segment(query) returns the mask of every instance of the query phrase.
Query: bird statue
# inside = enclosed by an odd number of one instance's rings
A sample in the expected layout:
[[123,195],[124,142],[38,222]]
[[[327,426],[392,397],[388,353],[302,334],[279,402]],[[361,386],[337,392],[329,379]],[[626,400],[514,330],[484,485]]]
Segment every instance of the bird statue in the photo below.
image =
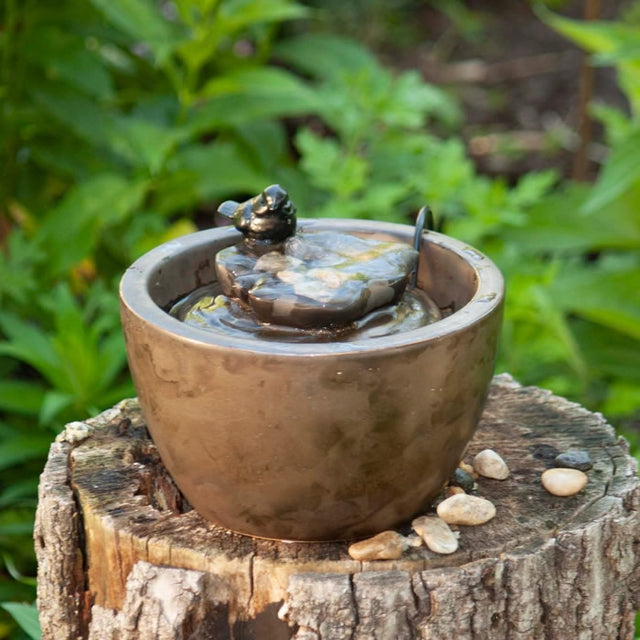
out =
[[296,208],[290,199],[287,191],[278,184],[269,186],[256,196],[244,202],[240,203],[230,200],[224,202],[219,206],[218,211],[221,215],[232,220],[236,228],[243,233],[246,243],[251,247],[266,249],[281,243],[296,232]]

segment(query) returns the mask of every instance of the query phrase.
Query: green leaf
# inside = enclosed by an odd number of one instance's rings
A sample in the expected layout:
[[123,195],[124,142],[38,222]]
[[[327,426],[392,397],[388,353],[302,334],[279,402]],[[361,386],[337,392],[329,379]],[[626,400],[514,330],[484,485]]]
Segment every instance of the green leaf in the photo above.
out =
[[163,166],[170,153],[188,135],[186,130],[174,126],[170,128],[139,118],[118,118],[114,123],[114,127],[110,135],[110,146],[121,155],[129,159],[134,165],[146,167],[151,175],[157,174]]
[[57,24],[35,26],[26,32],[23,47],[25,58],[35,65],[41,66],[49,79],[57,82],[61,80],[85,94],[101,99],[112,98],[113,88],[111,78],[98,55],[87,48],[84,38],[75,33],[66,31]]
[[640,339],[640,300],[636,294],[640,289],[640,268],[630,267],[613,270],[606,270],[593,265],[579,267],[576,265],[571,268],[565,268],[559,274],[551,289],[551,294],[556,304],[567,312],[576,313],[587,319],[628,335],[636,339]]
[[124,176],[113,173],[100,173],[81,183],[69,192],[58,206],[48,213],[38,235],[49,252],[49,268],[52,275],[61,274],[92,253],[102,232],[110,225],[115,225],[130,215],[141,203],[149,186],[149,181],[145,178],[127,180]]
[[538,13],[548,24],[580,46],[596,54],[595,61],[601,64],[616,64],[618,72],[618,80],[620,87],[627,96],[636,115],[640,112],[640,48],[638,44],[640,40],[640,29],[637,25],[627,24],[621,21],[612,22],[602,21],[576,21],[553,14],[539,5]]
[[[122,371],[126,363],[126,352],[123,334],[119,327],[112,333],[104,337],[100,342],[98,358],[99,372],[98,389],[108,389]],[[197,230],[192,223],[189,223],[188,230],[182,227],[185,233],[189,232],[193,232]],[[170,229],[167,232],[167,239],[170,239]]]
[[601,173],[590,197],[583,206],[584,213],[592,213],[603,209],[615,199],[623,194],[631,187],[640,181],[640,128],[636,128],[620,143],[614,147]]
[[528,207],[540,201],[540,199],[548,194],[551,188],[558,180],[558,173],[554,170],[546,170],[548,171],[530,172],[521,177],[509,195],[509,199],[512,206],[519,207]]
[[40,410],[38,418],[40,424],[45,425],[49,424],[58,416],[60,412],[69,407],[73,404],[75,398],[72,394],[55,391],[50,391],[45,394]]
[[45,459],[51,443],[52,436],[48,434],[42,434],[37,432],[26,435],[15,435],[14,437],[2,440],[2,445],[0,448],[0,470],[4,470],[13,466],[20,465],[29,460],[36,459]]
[[23,575],[15,563],[12,557],[8,554],[3,554],[3,558],[6,570],[15,582],[35,587],[37,586],[37,578]]
[[30,147],[34,161],[34,166],[39,165],[49,174],[65,178],[71,178],[73,182],[85,180],[93,174],[108,170],[114,159],[109,153],[96,153],[96,146],[71,135],[63,135],[52,140],[46,139],[35,139]]
[[0,251],[0,302],[5,302],[6,297],[10,298],[21,303],[26,303],[33,295],[37,295],[39,285],[35,269],[42,264],[46,256],[39,244],[27,235],[22,229],[14,228],[5,239],[4,251]]
[[603,375],[624,380],[640,388],[640,341],[629,336],[599,324],[582,320],[575,320],[572,326],[577,341],[580,345],[589,366],[595,374]]
[[163,64],[181,40],[180,34],[177,27],[164,18],[160,12],[157,4],[149,0],[91,0],[93,5],[116,27],[131,37],[134,41],[148,45],[153,52],[159,64]]
[[32,586],[12,581],[0,581],[0,601],[17,600],[29,601],[35,599],[35,590]]
[[[58,85],[46,85],[44,86],[29,86],[28,90],[36,103],[44,109],[57,120],[82,139],[100,148],[105,148],[109,145],[107,133],[111,127],[111,121],[105,112],[94,99],[75,92],[70,92]],[[64,136],[68,133],[58,131],[58,135]]]
[[576,253],[594,251],[608,248],[629,249],[640,247],[640,218],[637,213],[637,204],[640,192],[632,192],[610,203],[607,208],[606,216],[586,215],[582,212],[583,205],[591,193],[591,187],[579,184],[568,185],[548,196],[544,197],[528,209],[525,223],[521,226],[506,228],[500,232],[502,240],[518,247],[521,253],[546,253],[553,251]]
[[187,126],[193,135],[222,127],[236,126],[254,121],[286,116],[302,115],[316,112],[319,106],[316,94],[295,76],[284,70],[267,67],[241,70],[218,77],[210,81],[203,90],[204,95],[210,97],[207,101],[190,112]]
[[169,162],[170,169],[155,186],[154,193],[154,210],[141,210],[127,225],[127,233],[132,239],[129,244],[134,246],[138,250],[141,237],[148,251],[153,247],[146,245],[144,238],[162,233],[166,217],[172,214],[181,215],[192,210],[201,204],[199,192],[201,177],[192,171],[179,167],[182,161],[180,157],[184,152],[180,151]]
[[12,484],[0,492],[0,509],[5,509],[12,506],[35,505],[37,502],[38,477],[32,477],[24,480],[14,480]]
[[6,524],[0,524],[0,537],[17,537],[33,534],[33,522],[31,517],[28,521],[11,522]]
[[302,129],[296,137],[296,145],[302,154],[301,165],[308,175],[313,184],[321,188],[331,191],[341,198],[348,197],[364,187],[368,169],[366,160],[354,154],[349,154],[340,148],[336,140],[318,136],[308,129]]
[[308,8],[288,0],[228,0],[221,4],[218,19],[222,21],[225,33],[233,33],[252,25],[267,22],[278,22],[306,17],[309,13]]
[[248,157],[255,159],[255,166],[260,167],[269,172],[275,173],[281,170],[287,165],[291,164],[288,157],[288,136],[284,125],[279,122],[256,120],[238,126],[233,129],[239,146]]
[[258,193],[265,185],[270,183],[269,177],[256,170],[250,161],[242,155],[234,144],[225,142],[215,142],[205,145],[190,145],[178,151],[171,162],[171,170],[190,172],[194,177],[194,190],[201,202],[231,196],[237,193]]
[[128,381],[120,385],[112,386],[101,395],[101,406],[105,408],[109,407],[119,402],[123,399],[133,397],[136,395],[136,391],[131,380]]
[[25,633],[33,640],[40,640],[42,636],[39,623],[38,612],[35,604],[31,605],[21,603],[9,602],[0,603],[0,607],[4,609],[10,614]]
[[424,125],[425,116],[433,116],[450,127],[454,127],[460,122],[461,112],[458,104],[444,90],[425,82],[417,71],[409,71],[400,75],[392,84],[392,88],[383,112],[383,121],[390,125],[418,128]]
[[602,103],[597,102],[590,105],[589,109],[590,113],[604,125],[608,144],[615,146],[617,144],[623,142],[633,129],[633,121],[621,109]]
[[618,22],[596,21],[580,21],[562,17],[547,10],[542,5],[537,5],[536,10],[541,19],[565,36],[583,48],[595,53],[610,53],[624,46],[630,45],[636,47],[640,36],[640,28]]
[[238,70],[217,76],[206,83],[201,94],[206,98],[223,95],[234,94],[250,95],[269,100],[279,100],[292,101],[296,103],[295,108],[299,108],[298,104],[307,109],[315,106],[315,97],[313,92],[297,77],[285,70],[272,67],[259,67]]
[[377,71],[382,69],[375,57],[365,48],[354,41],[338,36],[312,34],[298,37],[279,43],[274,49],[275,56],[302,72],[324,79],[341,79],[348,73],[356,73],[366,69]]
[[627,416],[636,414],[640,405],[640,385],[637,383],[631,383],[624,380],[614,380],[609,387],[607,397],[602,409],[606,416]]
[[32,366],[54,386],[62,383],[62,377],[60,371],[60,362],[47,334],[40,329],[14,314],[7,312],[0,312],[0,328],[7,337],[6,341],[0,342],[0,355],[6,355],[18,359]]
[[76,51],[63,58],[58,57],[51,62],[56,75],[90,95],[103,99],[112,97],[113,93],[111,78],[97,57],[85,51]]
[[28,415],[37,415],[40,409],[45,393],[44,388],[38,383],[19,380],[5,380],[0,382],[0,410],[7,411],[11,411]]

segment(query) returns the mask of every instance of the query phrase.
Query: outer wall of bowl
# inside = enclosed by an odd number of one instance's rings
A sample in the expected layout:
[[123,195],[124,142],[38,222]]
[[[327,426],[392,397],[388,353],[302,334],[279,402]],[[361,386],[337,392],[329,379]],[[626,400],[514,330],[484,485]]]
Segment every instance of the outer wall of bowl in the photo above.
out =
[[[475,295],[465,307],[446,320],[393,339],[375,339],[375,344],[299,345],[253,349],[250,345],[217,340],[215,335],[183,325],[149,303],[160,261],[181,248],[174,246],[137,261],[125,275],[121,288],[122,321],[131,371],[148,427],[163,461],[184,495],[202,516],[237,532],[263,537],[296,540],[354,539],[396,526],[426,507],[439,491],[463,455],[478,422],[491,378],[502,312],[503,284],[497,269],[477,251],[464,271],[478,279]],[[366,222],[406,242],[413,231],[410,227]],[[468,247],[436,234],[424,241],[439,243],[463,258]],[[238,239],[225,229],[217,234],[227,244]],[[321,221],[314,228],[332,228],[332,221]],[[488,280],[491,291],[488,300],[482,282]],[[429,282],[426,271],[418,281]]]

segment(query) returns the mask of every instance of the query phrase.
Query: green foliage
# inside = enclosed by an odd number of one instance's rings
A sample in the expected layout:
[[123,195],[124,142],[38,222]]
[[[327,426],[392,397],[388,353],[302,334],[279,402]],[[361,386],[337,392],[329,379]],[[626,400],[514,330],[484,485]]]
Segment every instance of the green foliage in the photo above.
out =
[[[317,216],[374,218],[407,222],[410,211],[418,206],[424,186],[419,186],[427,164],[437,172],[436,154],[449,143],[425,132],[425,124],[429,122],[444,132],[457,125],[460,115],[458,106],[445,92],[423,82],[414,71],[395,75],[380,65],[373,55],[354,42],[331,36],[312,35],[300,37],[280,43],[274,51],[278,59],[312,77],[312,85],[317,96],[317,113],[334,136],[322,135],[312,127],[301,127],[293,140],[301,156],[300,165],[303,180],[298,188],[292,188],[294,199],[304,203],[304,211]],[[460,153],[460,159],[466,167],[467,160]]]
[[[637,413],[640,406],[640,369],[633,361],[640,348],[640,301],[635,293],[640,282],[640,219],[637,214],[640,203],[640,26],[632,20],[580,22],[559,16],[539,6],[539,14],[547,23],[594,55],[595,64],[615,65],[621,89],[628,99],[630,115],[606,105],[594,105],[593,112],[602,122],[611,147],[609,156],[593,188],[573,188],[574,197],[563,205],[552,199],[551,215],[555,210],[559,234],[555,241],[564,256],[572,255],[569,269],[563,269],[550,289],[556,303],[570,319],[570,326],[585,365],[591,373],[591,382],[603,403],[600,407],[613,416]],[[544,251],[552,242],[547,231],[541,236],[541,225],[535,224],[538,242],[547,234],[546,247],[539,246],[538,251]]]
[[13,602],[0,603],[0,607],[6,610],[11,615],[28,637],[34,640],[40,640],[41,634],[38,618],[38,612],[35,604],[31,605]]
[[[292,0],[180,0],[174,4],[140,0],[68,0],[51,4],[8,0],[1,9],[0,203],[0,413],[0,549],[20,571],[34,573],[31,535],[37,478],[52,437],[65,421],[87,417],[134,392],[128,376],[118,313],[117,282],[123,270],[142,252],[169,238],[196,230],[191,214],[220,199],[240,193],[252,194],[292,168],[282,124],[274,119],[313,112],[315,96],[300,79],[285,70],[267,65],[276,28],[284,21],[305,16],[308,10]],[[35,627],[28,625],[33,609],[10,603],[4,608],[32,638]],[[6,634],[6,614],[0,617],[0,638]],[[34,594],[17,591],[14,597],[32,600]],[[12,572],[0,572],[0,588]]]
[[625,358],[640,347],[640,303],[633,293],[640,284],[640,219],[637,215],[640,187],[635,176],[640,163],[634,123],[608,110],[614,149],[596,186],[557,184],[557,177],[552,171],[524,175],[516,185],[478,175],[466,155],[464,143],[451,132],[458,120],[457,106],[450,97],[410,73],[391,75],[361,46],[336,37],[313,35],[282,42],[274,50],[278,58],[311,77],[320,99],[318,113],[331,135],[315,126],[299,128],[294,140],[300,156],[304,192],[293,196],[306,201],[304,210],[320,216],[373,218],[407,223],[422,202],[428,202],[445,222],[445,231],[486,251],[499,265],[507,277],[508,293],[502,344],[498,366],[528,383],[539,384],[616,415],[640,405],[639,368],[625,367]]
[[[462,119],[458,104],[448,93],[423,81],[417,72],[391,73],[367,48],[345,38],[307,33],[282,40],[277,29],[284,21],[308,17],[311,10],[291,0],[178,0],[173,4],[144,0],[66,0],[53,4],[8,0],[0,10],[1,85],[0,150],[0,551],[5,557],[5,570],[0,572],[0,600],[33,601],[33,587],[19,575],[33,572],[31,533],[37,478],[50,441],[65,421],[84,418],[132,393],[118,318],[117,281],[125,266],[156,244],[196,229],[194,218],[201,219],[224,198],[247,196],[276,181],[287,186],[303,215],[366,218],[410,223],[419,207],[428,201],[446,232],[480,248],[497,262],[507,277],[508,294],[499,366],[525,382],[544,385],[616,416],[631,415],[640,406],[640,301],[635,293],[640,287],[640,156],[640,116],[638,28],[634,23],[579,23],[539,9],[544,20],[596,54],[600,63],[615,64],[631,107],[631,115],[600,104],[593,111],[604,123],[611,154],[594,186],[561,183],[554,171],[526,174],[515,184],[478,175],[457,132]],[[37,637],[32,606],[10,603],[3,606],[30,637]],[[450,18],[471,37],[481,26],[461,2],[448,3]],[[0,638],[7,635],[6,618],[0,621]],[[14,595],[5,588],[12,575]]]

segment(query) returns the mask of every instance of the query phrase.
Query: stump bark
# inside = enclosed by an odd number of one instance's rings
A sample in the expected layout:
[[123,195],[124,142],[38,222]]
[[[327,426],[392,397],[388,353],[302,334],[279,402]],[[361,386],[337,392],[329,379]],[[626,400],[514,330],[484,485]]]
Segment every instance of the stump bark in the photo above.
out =
[[[494,502],[498,515],[484,526],[460,528],[460,550],[449,556],[436,555],[423,547],[408,549],[398,561],[356,562],[347,555],[347,543],[288,543],[253,539],[233,533],[203,520],[189,507],[166,472],[149,437],[136,400],[126,400],[92,420],[71,423],[52,446],[42,478],[34,539],[39,562],[38,599],[44,639],[130,640],[146,639],[189,640],[281,639],[312,640],[414,639],[501,640],[633,639],[635,610],[640,606],[640,491],[635,461],[601,416],[540,389],[521,387],[507,375],[495,377],[482,421],[464,459],[468,461],[483,448],[496,449],[510,465],[511,476],[505,481],[478,479],[478,494]],[[561,498],[546,493],[539,480],[555,454],[571,448],[587,449],[594,463],[586,489],[576,496]],[[398,529],[409,534],[409,524]]]

